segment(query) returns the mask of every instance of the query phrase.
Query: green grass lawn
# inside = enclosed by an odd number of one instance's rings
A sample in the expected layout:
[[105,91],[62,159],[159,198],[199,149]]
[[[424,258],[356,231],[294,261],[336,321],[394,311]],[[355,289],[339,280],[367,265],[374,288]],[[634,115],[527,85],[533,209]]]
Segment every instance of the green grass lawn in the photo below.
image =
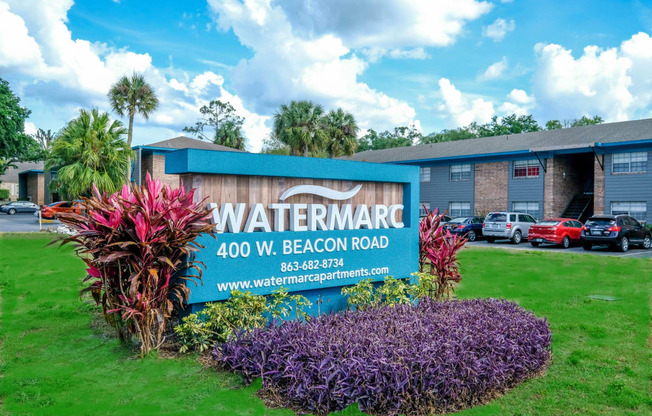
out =
[[[238,377],[205,369],[191,356],[181,359],[168,359],[151,356],[143,360],[102,331],[93,328],[88,306],[79,300],[80,279],[84,274],[84,267],[68,248],[46,247],[48,235],[0,235],[0,332],[2,344],[0,354],[0,414],[23,415],[183,415],[292,415],[290,411],[266,409],[255,395],[257,385],[242,388]],[[493,297],[510,299],[548,319],[553,331],[553,363],[544,377],[527,382],[488,405],[466,410],[460,415],[650,415],[651,368],[650,303],[652,264],[649,260],[587,255],[554,254],[487,249],[467,249],[460,255],[464,281],[458,292],[459,297]],[[592,294],[608,295],[621,299],[613,302],[589,299]],[[356,409],[349,408],[339,415],[360,415]]]

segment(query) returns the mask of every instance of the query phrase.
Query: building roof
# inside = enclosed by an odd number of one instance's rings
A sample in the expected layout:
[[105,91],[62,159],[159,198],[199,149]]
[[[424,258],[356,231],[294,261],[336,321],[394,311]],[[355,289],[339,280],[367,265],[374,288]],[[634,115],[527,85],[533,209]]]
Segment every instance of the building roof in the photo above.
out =
[[211,150],[237,152],[242,152],[244,151],[232,148],[184,136],[180,136],[174,138],[150,144],[135,147],[165,149],[175,150],[191,148],[192,149]]
[[42,172],[44,168],[44,161],[38,162],[20,162],[16,163],[17,168],[8,168],[5,175],[0,176],[0,181],[6,183],[19,183],[18,175],[22,172],[33,170]]
[[405,162],[488,155],[516,152],[531,152],[586,148],[594,147],[598,144],[615,144],[648,140],[652,140],[652,119],[639,120],[600,124],[596,125],[509,135],[488,137],[389,149],[364,151],[345,158],[351,160],[383,163],[388,162]]

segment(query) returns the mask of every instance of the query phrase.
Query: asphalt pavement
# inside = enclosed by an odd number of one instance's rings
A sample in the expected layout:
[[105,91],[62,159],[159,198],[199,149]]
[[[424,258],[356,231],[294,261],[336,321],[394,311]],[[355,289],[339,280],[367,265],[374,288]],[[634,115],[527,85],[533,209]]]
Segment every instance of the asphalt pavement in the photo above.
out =
[[[0,213],[0,232],[40,232],[38,218],[33,215],[33,213],[18,213],[13,215],[9,215],[4,213]],[[43,222],[43,229],[50,227],[56,227],[62,224],[57,220],[52,220]]]
[[493,243],[488,243],[487,241],[479,239],[474,242],[467,242],[467,246],[485,248],[495,248],[515,250],[540,251],[545,252],[572,253],[576,254],[605,255],[619,257],[648,258],[652,258],[652,249],[648,250],[643,249],[636,246],[630,248],[627,252],[623,253],[607,246],[598,246],[594,247],[589,251],[583,249],[580,245],[572,246],[567,249],[554,245],[543,244],[536,248],[531,246],[531,244],[525,241],[518,245],[513,244],[508,240],[498,240]]

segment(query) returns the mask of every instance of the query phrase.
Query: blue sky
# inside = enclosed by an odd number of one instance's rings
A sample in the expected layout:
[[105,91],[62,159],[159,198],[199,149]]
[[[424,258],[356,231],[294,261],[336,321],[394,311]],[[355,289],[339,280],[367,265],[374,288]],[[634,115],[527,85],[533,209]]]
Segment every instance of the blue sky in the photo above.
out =
[[355,115],[361,127],[382,130],[410,123],[428,133],[509,114],[533,114],[541,124],[552,118],[565,119],[597,114],[610,121],[651,117],[652,109],[652,1],[591,1],[359,0],[283,0],[190,0],[186,1],[112,0],[0,0],[0,76],[8,80],[32,113],[28,127],[58,130],[82,108],[95,107],[108,111],[105,95],[111,84],[122,74],[142,71],[161,97],[162,107],[147,122],[139,119],[134,133],[136,145],[172,138],[195,121],[200,106],[215,98],[230,102],[246,120],[245,129],[249,150],[258,150],[271,125],[271,116],[279,105],[293,99],[310,99],[329,108],[341,107]]

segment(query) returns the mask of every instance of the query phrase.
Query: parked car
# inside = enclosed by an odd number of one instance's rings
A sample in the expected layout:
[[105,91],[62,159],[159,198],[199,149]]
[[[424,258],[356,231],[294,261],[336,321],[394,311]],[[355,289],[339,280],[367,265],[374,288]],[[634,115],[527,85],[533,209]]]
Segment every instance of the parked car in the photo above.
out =
[[[442,224],[448,222],[452,219],[450,216],[444,215],[442,218],[440,223]],[[425,216],[421,216],[420,219],[421,222],[427,216]]]
[[486,217],[483,224],[483,234],[488,243],[492,243],[497,239],[510,239],[515,244],[520,244],[524,237],[527,240],[530,227],[536,223],[536,219],[528,214],[512,212],[491,212]]
[[580,244],[581,240],[581,232],[583,224],[577,220],[564,218],[557,218],[555,219],[545,219],[530,227],[528,237],[528,239],[533,247],[538,247],[540,244],[545,243],[560,245],[564,248],[568,248],[573,244]]
[[591,250],[594,245],[609,245],[623,252],[627,251],[631,245],[639,245],[645,249],[649,249],[652,243],[652,237],[649,230],[634,218],[627,215],[596,215],[589,218],[582,230],[581,239],[584,250]]
[[17,213],[31,213],[35,212],[39,210],[39,206],[38,205],[28,201],[14,201],[0,206],[0,212],[6,213],[9,215],[13,215]]
[[482,218],[472,216],[470,217],[460,217],[452,219],[445,223],[443,225],[444,230],[448,230],[452,234],[458,234],[463,236],[469,240],[467,241],[475,241],[478,237],[482,236],[482,226],[483,222]]
[[84,207],[83,201],[61,201],[46,205],[42,205],[40,209],[42,218],[48,218],[46,219],[56,218],[59,214],[64,213],[73,213],[82,214]]

